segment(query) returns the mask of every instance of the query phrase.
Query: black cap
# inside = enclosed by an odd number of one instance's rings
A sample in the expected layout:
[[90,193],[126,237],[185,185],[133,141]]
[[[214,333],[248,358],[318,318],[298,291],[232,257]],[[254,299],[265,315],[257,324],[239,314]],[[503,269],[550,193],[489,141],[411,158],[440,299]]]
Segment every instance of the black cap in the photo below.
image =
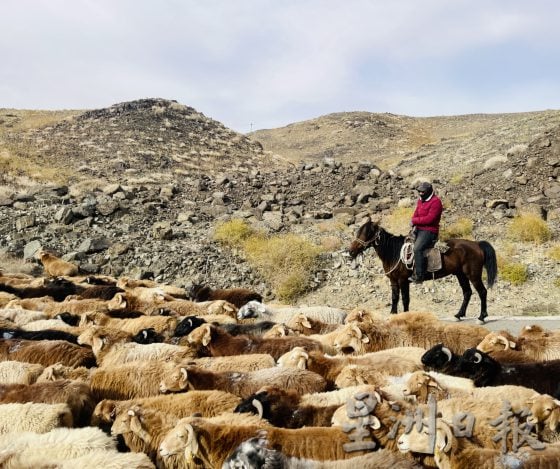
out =
[[417,185],[416,190],[420,192],[424,192],[428,191],[432,189],[432,185],[430,183],[426,182],[422,182]]

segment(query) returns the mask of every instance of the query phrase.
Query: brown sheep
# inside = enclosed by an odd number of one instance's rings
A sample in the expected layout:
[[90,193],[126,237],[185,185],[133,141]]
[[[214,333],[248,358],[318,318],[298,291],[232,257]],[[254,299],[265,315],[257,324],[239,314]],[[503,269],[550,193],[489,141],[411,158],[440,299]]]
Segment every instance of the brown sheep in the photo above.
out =
[[210,324],[205,324],[193,330],[188,336],[189,343],[203,354],[211,356],[240,355],[251,353],[266,353],[271,355],[276,359],[294,347],[300,346],[308,350],[322,350],[322,345],[318,342],[305,337],[293,336],[265,339],[261,337],[242,335],[232,336],[218,327]]
[[89,378],[92,371],[97,368],[90,369],[82,366],[78,367],[65,366],[60,363],[55,363],[55,364],[45,367],[41,375],[37,378],[37,382],[53,381],[62,379],[77,380],[87,382],[89,382]]
[[175,329],[177,325],[177,318],[173,317],[157,316],[142,316],[135,318],[128,318],[124,319],[112,318],[106,314],[98,312],[92,312],[81,315],[80,326],[94,325],[99,326],[103,326],[120,330],[133,335],[139,333],[142,329],[153,328],[157,333],[164,334],[171,334]]
[[205,467],[212,468],[220,468],[229,454],[242,442],[252,437],[263,436],[269,441],[272,447],[281,447],[285,455],[322,461],[327,460],[342,460],[364,454],[364,451],[348,452],[344,450],[344,445],[349,442],[348,435],[339,428],[319,427],[308,427],[300,429],[288,429],[271,427],[264,429],[260,426],[254,425],[227,425],[212,423],[206,419],[194,417],[182,419],[178,424],[163,440],[160,446],[160,454],[165,458],[178,454],[184,455],[188,465],[196,457],[204,462]]
[[539,326],[527,326],[524,335],[516,338],[506,331],[494,332],[488,333],[476,348],[481,351],[489,354],[496,360],[503,363],[527,363],[531,362],[551,360],[560,358],[560,336],[546,331]]
[[94,407],[94,401],[88,385],[84,382],[67,380],[59,380],[57,381],[37,383],[28,385],[18,384],[8,384],[0,385],[0,404],[13,403],[22,403],[29,402],[55,404],[56,403],[64,403],[68,405],[71,410],[74,422],[80,426],[88,424]]
[[326,381],[319,375],[310,371],[294,369],[271,368],[249,372],[213,372],[195,367],[178,365],[164,377],[160,385],[160,392],[181,392],[191,389],[204,390],[219,389],[245,398],[255,393],[265,385],[277,386],[286,389],[292,389],[301,394],[324,391],[326,387]]
[[255,301],[262,302],[263,297],[259,294],[251,290],[243,288],[221,289],[213,289],[208,286],[193,284],[189,291],[189,295],[194,301],[199,302],[214,300],[225,300],[233,304],[238,308],[241,307],[250,301]]
[[165,284],[161,284],[151,280],[141,279],[133,279],[126,277],[120,277],[116,283],[117,286],[125,290],[133,289],[138,287],[153,288],[159,288],[168,294],[176,298],[183,299],[187,299],[187,293],[185,289],[180,287]]
[[98,365],[106,368],[140,360],[156,360],[180,362],[196,358],[196,354],[194,350],[187,346],[181,346],[163,343],[141,344],[131,342],[114,344],[109,346],[104,344],[102,339],[94,338],[92,349],[97,359]]
[[68,342],[63,340],[43,341],[17,340],[8,339],[0,341],[0,360],[10,360],[21,361],[31,363],[38,363],[44,366],[48,366],[59,362],[67,366],[72,366],[76,367],[81,366],[90,367],[95,366],[96,362],[93,352],[89,349]]
[[170,413],[179,418],[185,417],[197,413],[204,417],[213,417],[225,412],[231,412],[241,402],[241,398],[229,393],[217,390],[193,390],[185,393],[165,395],[127,400],[113,400],[105,399],[99,402],[93,412],[91,425],[106,428],[111,426],[115,418],[122,410],[137,405],[146,408]]
[[308,336],[315,334],[324,334],[332,332],[338,329],[341,325],[337,324],[326,323],[309,317],[301,313],[293,316],[286,324],[291,329],[299,334]]
[[54,277],[61,276],[70,276],[70,277],[78,275],[79,269],[77,265],[63,260],[57,257],[53,254],[41,248],[35,255],[37,259],[41,262],[47,275]]

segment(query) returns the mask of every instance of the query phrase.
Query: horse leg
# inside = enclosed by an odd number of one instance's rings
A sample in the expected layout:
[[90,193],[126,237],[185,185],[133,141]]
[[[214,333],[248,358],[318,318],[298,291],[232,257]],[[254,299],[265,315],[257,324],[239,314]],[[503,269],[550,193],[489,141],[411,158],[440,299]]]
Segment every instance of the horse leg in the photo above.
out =
[[407,277],[404,282],[403,280],[400,285],[401,296],[402,298],[403,308],[404,312],[409,311],[410,297],[410,284]]
[[479,322],[484,323],[485,318],[488,316],[487,311],[487,290],[484,285],[481,278],[479,278],[472,282],[479,296],[481,304],[481,310],[480,315],[478,319]]
[[391,309],[390,313],[392,314],[396,314],[398,309],[399,293],[399,285],[397,281],[391,280],[392,300]]
[[472,295],[472,289],[470,286],[469,280],[465,274],[462,272],[456,275],[457,278],[463,293],[463,301],[458,313],[454,316],[459,320],[466,315],[467,306],[468,306],[470,299]]

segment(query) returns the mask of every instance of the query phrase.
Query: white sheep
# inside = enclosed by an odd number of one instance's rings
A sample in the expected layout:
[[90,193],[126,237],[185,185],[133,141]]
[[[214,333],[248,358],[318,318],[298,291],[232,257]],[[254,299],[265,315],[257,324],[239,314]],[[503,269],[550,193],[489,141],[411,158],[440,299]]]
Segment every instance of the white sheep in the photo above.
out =
[[266,305],[257,301],[250,301],[239,309],[237,315],[238,319],[257,318],[263,320],[268,320],[280,323],[284,323],[288,321],[297,314],[303,314],[307,317],[331,324],[343,324],[347,314],[343,309],[326,306],[285,306],[277,307],[270,305]]
[[9,320],[13,322],[18,326],[22,326],[30,322],[50,318],[46,314],[41,311],[31,310],[16,308],[7,308],[0,309],[0,318]]
[[73,423],[73,419],[71,410],[67,404],[20,403],[12,403],[8,404],[0,404],[0,435],[13,432],[32,431],[38,433],[45,433],[57,427],[71,427]]
[[35,382],[42,373],[44,369],[43,365],[16,361],[5,361],[0,363],[0,384],[31,384]]

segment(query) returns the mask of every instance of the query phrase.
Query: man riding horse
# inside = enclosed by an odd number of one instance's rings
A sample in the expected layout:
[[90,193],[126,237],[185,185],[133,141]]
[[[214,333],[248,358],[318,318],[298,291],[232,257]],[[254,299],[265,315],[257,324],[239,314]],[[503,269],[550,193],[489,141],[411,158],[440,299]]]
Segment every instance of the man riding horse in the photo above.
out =
[[431,184],[427,182],[421,182],[416,188],[419,196],[416,207],[411,220],[411,226],[413,226],[416,238],[414,244],[414,272],[410,279],[411,282],[418,284],[423,282],[427,262],[423,254],[424,250],[435,245],[438,238],[439,230],[439,225],[443,208],[441,201],[435,193]]

